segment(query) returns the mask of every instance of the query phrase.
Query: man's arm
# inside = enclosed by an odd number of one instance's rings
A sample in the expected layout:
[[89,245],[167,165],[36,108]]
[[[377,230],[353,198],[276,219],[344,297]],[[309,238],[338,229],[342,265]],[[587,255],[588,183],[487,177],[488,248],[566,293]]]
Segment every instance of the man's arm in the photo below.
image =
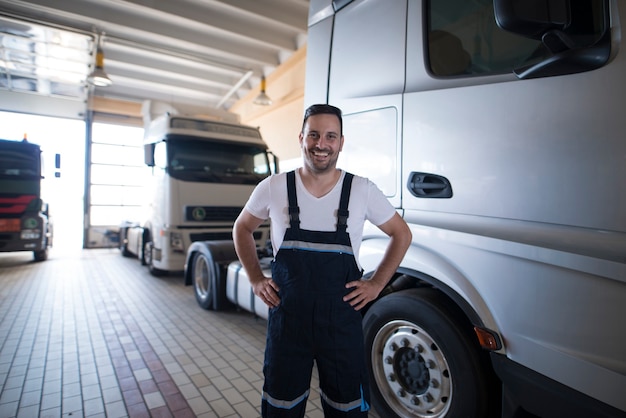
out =
[[248,276],[254,292],[258,296],[270,307],[274,307],[278,305],[280,301],[277,293],[279,289],[272,279],[265,277],[260,266],[253,233],[261,224],[264,220],[254,216],[244,208],[235,222],[233,230],[233,236],[236,252],[240,261]]
[[350,282],[346,284],[346,288],[354,288],[351,292],[344,297],[344,301],[348,301],[356,310],[360,310],[370,302],[376,299],[396,271],[411,243],[412,238],[412,234],[407,224],[397,212],[390,220],[379,226],[380,229],[390,237],[390,242],[381,261],[376,270],[370,279]]

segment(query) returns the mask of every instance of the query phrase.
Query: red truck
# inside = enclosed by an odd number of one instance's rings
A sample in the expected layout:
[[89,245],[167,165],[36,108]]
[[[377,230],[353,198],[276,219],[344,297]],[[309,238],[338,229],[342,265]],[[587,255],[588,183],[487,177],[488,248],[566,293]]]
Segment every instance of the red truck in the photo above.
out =
[[0,139],[0,252],[33,251],[34,261],[45,261],[48,257],[48,250],[52,246],[53,230],[47,204],[41,198],[42,167],[40,146],[29,142],[25,139],[21,141],[15,141]]

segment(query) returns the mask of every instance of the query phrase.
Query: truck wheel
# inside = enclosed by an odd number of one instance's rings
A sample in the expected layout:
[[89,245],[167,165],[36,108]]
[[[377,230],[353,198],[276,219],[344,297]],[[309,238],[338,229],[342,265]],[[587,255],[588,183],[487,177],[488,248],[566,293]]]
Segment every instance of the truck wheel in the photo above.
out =
[[44,250],[36,251],[33,252],[34,260],[38,262],[47,260],[48,256],[48,248],[47,246]]
[[134,255],[128,250],[128,246],[127,243],[123,243],[120,247],[121,253],[123,257],[131,257]]
[[151,260],[152,255],[151,248],[152,244],[151,241],[143,239],[142,241],[140,255],[139,253],[139,257],[141,264],[142,265],[148,265]]
[[200,249],[193,258],[191,266],[191,277],[197,302],[202,308],[217,311],[223,310],[231,305],[226,296],[226,271],[227,260],[232,260],[234,251],[228,245],[215,242]]
[[199,253],[193,258],[192,275],[192,280],[194,288],[194,292],[198,303],[202,308],[210,310],[214,308],[214,298],[216,285],[215,280],[216,272],[214,271],[215,267],[207,258],[204,254]]
[[159,269],[154,266],[153,259],[153,245],[152,241],[144,243],[142,258],[142,263],[148,266],[149,271],[152,276],[158,277],[166,275],[167,271]]
[[121,229],[120,232],[120,249],[122,256],[126,257],[130,257],[134,255],[128,250],[128,229]]
[[386,417],[474,417],[481,418],[487,415],[487,383],[484,370],[481,366],[478,348],[460,325],[459,315],[439,292],[433,289],[409,289],[383,297],[369,309],[363,320],[368,368],[372,390],[372,403],[380,415]]

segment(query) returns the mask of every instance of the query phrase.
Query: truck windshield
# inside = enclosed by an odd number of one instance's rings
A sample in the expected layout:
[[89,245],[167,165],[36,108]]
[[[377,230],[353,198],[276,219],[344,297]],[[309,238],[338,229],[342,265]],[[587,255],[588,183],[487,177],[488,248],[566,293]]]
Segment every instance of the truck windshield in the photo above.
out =
[[27,148],[24,153],[17,150],[8,149],[0,151],[0,177],[5,179],[34,180],[40,181],[40,163],[37,155]]
[[193,181],[238,184],[256,184],[270,174],[269,162],[265,149],[258,146],[247,144],[239,144],[175,137],[167,138],[168,172],[172,177],[185,181]]

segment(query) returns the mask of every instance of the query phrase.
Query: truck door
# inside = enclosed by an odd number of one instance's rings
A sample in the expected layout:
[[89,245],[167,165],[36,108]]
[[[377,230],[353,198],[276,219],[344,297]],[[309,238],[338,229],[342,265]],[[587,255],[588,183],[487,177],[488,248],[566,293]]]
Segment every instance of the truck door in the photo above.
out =
[[[617,163],[615,154],[619,133],[624,131],[624,123],[618,114],[625,87],[615,72],[620,70],[623,60],[587,72],[584,64],[556,65],[553,70],[532,73],[560,55],[559,46],[502,30],[496,24],[492,0],[471,1],[441,0],[409,3],[407,46],[407,86],[404,102],[403,184],[408,188],[404,204],[404,209],[482,216],[625,231],[626,221],[623,217],[616,226],[619,198],[614,189],[594,186],[592,178],[614,179],[617,173],[608,173],[609,167],[616,168],[624,175],[624,166]],[[572,43],[571,48],[596,54],[599,46],[605,45],[604,53],[610,48],[606,1],[572,2],[571,17],[563,12],[567,28],[561,31],[564,44]],[[439,188],[420,189],[419,176],[413,173],[423,173],[427,183],[449,182],[448,194],[438,195]],[[584,189],[592,191],[593,198],[581,198]]]
[[[348,171],[368,177],[374,181],[396,207],[401,207],[400,166],[402,112],[402,94],[404,87],[404,56],[406,33],[406,13],[407,1],[375,1],[353,1],[336,13],[331,43],[328,103],[338,106],[343,110],[345,143],[338,165]],[[326,71],[325,67],[317,68],[308,62],[308,73],[315,71]]]

